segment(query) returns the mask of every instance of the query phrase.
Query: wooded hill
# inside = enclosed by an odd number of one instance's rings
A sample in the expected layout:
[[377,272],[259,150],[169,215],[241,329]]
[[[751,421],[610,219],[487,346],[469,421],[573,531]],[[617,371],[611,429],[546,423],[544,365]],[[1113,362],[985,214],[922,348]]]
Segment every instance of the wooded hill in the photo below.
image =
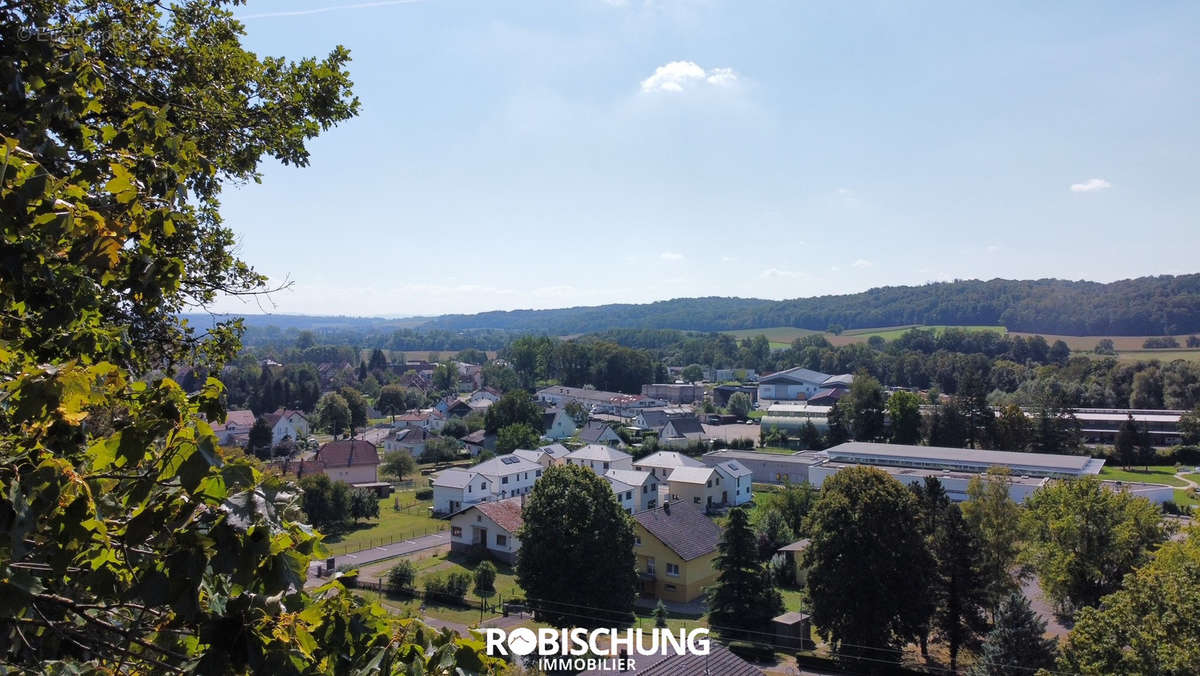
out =
[[625,328],[713,331],[789,326],[823,331],[834,325],[847,329],[918,324],[935,325],[1001,325],[1012,331],[1075,335],[1167,335],[1200,331],[1200,274],[1146,277],[1105,283],[1051,279],[1029,280],[968,280],[912,286],[881,287],[858,293],[776,301],[725,297],[684,298],[645,304],[618,304],[545,310],[495,311],[469,315],[446,315],[429,320],[417,329],[471,330],[488,329],[567,335]]

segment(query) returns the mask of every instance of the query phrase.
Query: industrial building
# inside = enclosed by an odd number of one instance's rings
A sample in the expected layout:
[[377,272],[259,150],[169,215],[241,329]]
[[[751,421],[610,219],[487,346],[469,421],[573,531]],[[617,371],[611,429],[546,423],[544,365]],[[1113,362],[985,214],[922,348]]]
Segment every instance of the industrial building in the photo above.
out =
[[709,451],[699,458],[706,465],[714,467],[721,463],[733,460],[737,461],[751,472],[753,483],[798,483],[810,481],[810,467],[825,460],[814,453],[802,453],[784,454],[728,449]]

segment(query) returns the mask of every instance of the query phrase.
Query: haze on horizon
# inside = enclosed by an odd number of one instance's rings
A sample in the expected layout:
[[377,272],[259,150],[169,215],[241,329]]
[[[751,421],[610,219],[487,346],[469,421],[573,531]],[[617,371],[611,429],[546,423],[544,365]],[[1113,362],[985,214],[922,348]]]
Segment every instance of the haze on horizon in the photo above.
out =
[[464,3],[451,1],[364,3],[253,1],[243,12],[250,47],[263,54],[299,57],[346,45],[363,114],[316,140],[308,169],[268,166],[262,183],[228,191],[222,200],[226,222],[240,234],[241,256],[275,281],[295,280],[270,306],[225,299],[214,310],[387,317],[635,302],[710,295],[779,299],[859,292],[872,287],[961,278],[1067,278],[1106,282],[1135,276],[1195,272],[1200,138],[1194,82],[1200,81],[1200,6],[1187,3],[1144,5],[1081,3],[994,8],[940,4],[821,6],[689,0]]

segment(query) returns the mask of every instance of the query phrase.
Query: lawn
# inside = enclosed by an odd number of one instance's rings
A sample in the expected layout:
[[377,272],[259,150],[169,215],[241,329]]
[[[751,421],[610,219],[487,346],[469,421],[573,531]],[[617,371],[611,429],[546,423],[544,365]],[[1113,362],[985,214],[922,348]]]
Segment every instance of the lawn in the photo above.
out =
[[1178,505],[1182,506],[1186,505],[1195,508],[1200,507],[1200,500],[1199,500],[1191,495],[1193,494],[1186,489],[1176,489],[1174,492],[1174,502]]
[[[416,501],[413,491],[399,491],[391,497],[379,499],[380,517],[376,519],[367,519],[337,532],[327,533],[324,541],[337,556],[343,554],[424,535],[448,528],[448,522],[429,516],[430,500]],[[398,511],[394,508],[397,499],[402,509]]]
[[755,452],[759,452],[784,455],[791,455],[797,452],[793,449],[763,446],[754,449]]
[[1178,487],[1185,487],[1186,483],[1174,476],[1176,470],[1174,466],[1159,465],[1151,465],[1149,473],[1140,467],[1132,467],[1129,471],[1114,466],[1107,465],[1101,469],[1100,479],[1163,484]]

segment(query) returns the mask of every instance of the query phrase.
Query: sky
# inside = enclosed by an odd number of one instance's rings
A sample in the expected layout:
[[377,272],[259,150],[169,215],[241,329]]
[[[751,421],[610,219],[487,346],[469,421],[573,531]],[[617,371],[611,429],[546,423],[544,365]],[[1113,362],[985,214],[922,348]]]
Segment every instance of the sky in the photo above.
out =
[[245,21],[247,47],[262,55],[304,58],[347,46],[361,114],[311,142],[311,166],[301,169],[264,162],[262,183],[227,188],[222,213],[238,237],[240,256],[274,281],[293,283],[266,302],[223,298],[214,309],[232,312],[403,316],[633,302],[711,295],[781,299],[858,292],[873,287],[965,278],[1062,278],[1107,281],[1145,275],[1200,272],[1200,99],[1200,4],[1187,2],[927,3],[680,0],[424,1],[253,0],[235,12]]

